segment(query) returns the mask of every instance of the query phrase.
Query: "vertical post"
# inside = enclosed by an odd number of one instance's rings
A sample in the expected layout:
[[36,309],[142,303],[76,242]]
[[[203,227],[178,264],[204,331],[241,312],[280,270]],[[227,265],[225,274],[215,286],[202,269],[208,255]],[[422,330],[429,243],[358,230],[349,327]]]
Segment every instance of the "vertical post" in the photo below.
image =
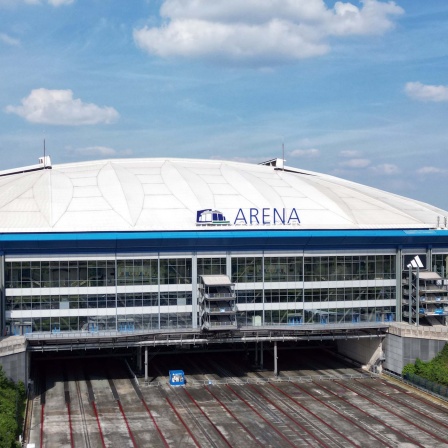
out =
[[258,363],[258,344],[259,343],[255,342],[255,365],[259,364]]
[[0,255],[0,337],[5,336],[6,324],[6,309],[5,286],[5,257],[2,252]]
[[419,326],[419,319],[420,303],[420,299],[419,294],[420,296],[419,279],[419,267],[417,264],[416,273],[416,325]]
[[140,373],[142,369],[142,349],[140,345],[137,349],[137,368]]
[[145,368],[145,381],[149,380],[148,379],[148,348],[149,347],[145,346],[145,360],[144,364]]
[[263,306],[262,313],[262,320],[261,325],[264,326],[265,324],[265,252],[263,249],[262,254],[262,302]]
[[118,269],[117,252],[115,252],[114,259],[114,280],[115,300],[115,331],[118,331],[118,280]]
[[402,321],[403,303],[402,301],[403,297],[403,279],[402,256],[402,251],[399,247],[396,252],[395,268],[396,284],[396,310],[395,319],[398,323]]
[[408,283],[409,289],[409,296],[408,294],[409,302],[409,310],[408,323],[411,324],[412,324],[412,303],[413,299],[412,286],[412,268],[410,264],[409,266],[409,279]]
[[260,344],[260,367],[263,368],[263,341],[261,341]]
[[161,325],[161,317],[160,312],[161,314],[160,301],[160,290],[161,278],[161,274],[160,270],[161,268],[160,257],[160,253],[158,253],[157,263],[157,267],[158,287],[158,328],[160,331]]
[[197,254],[196,252],[192,254],[192,273],[191,271],[192,279],[192,328],[196,329],[198,326],[198,291],[197,276],[198,278],[197,271]]
[[277,352],[277,341],[275,341],[274,344],[274,375],[277,376],[278,376],[278,372],[277,359],[278,361]]

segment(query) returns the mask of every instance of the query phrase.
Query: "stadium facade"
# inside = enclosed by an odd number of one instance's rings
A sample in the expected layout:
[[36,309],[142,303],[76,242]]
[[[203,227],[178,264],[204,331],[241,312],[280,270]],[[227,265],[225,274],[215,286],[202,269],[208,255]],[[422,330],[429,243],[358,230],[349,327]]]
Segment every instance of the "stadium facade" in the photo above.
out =
[[[444,288],[448,257],[447,212],[423,203],[327,175],[286,167],[279,158],[258,165],[226,161],[182,159],[128,159],[52,165],[48,157],[40,160],[38,165],[0,173],[1,333],[38,338],[45,335],[96,334],[140,334],[188,329],[203,332],[243,329],[369,328],[380,327],[394,321],[414,322],[433,315],[443,324],[448,311],[445,294],[441,294],[423,310],[404,293],[410,263],[417,255],[425,270],[435,272],[439,290]],[[206,299],[200,289],[204,284],[211,288]]]

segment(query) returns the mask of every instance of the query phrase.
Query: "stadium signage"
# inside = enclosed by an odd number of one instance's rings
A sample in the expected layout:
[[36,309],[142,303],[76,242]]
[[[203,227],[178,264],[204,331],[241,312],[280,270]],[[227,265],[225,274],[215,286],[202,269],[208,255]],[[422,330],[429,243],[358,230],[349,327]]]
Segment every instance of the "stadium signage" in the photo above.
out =
[[295,208],[288,210],[284,208],[280,209],[274,208],[264,208],[260,209],[256,208],[244,209],[240,208],[234,221],[234,225],[277,225],[281,225],[300,224],[300,220],[297,212]]
[[[290,209],[282,208],[239,208],[233,221],[233,225],[297,225],[301,223],[297,210],[294,208]],[[225,226],[232,225],[230,220],[227,220],[223,213],[220,211],[211,209],[197,210],[196,225],[215,226]]]

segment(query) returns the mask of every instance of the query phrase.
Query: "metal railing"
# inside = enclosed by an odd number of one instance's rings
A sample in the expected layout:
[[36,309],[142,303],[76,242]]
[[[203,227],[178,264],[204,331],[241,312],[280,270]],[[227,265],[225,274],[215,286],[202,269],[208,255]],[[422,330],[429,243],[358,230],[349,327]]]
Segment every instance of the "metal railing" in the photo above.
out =
[[227,292],[225,293],[204,293],[204,298],[209,299],[235,299],[236,296],[234,292]]
[[[24,336],[27,340],[78,339],[104,338],[140,336],[190,332],[199,332],[198,328],[192,328],[191,324],[183,325],[179,324],[174,326],[163,326],[159,328],[144,329],[138,328],[131,330],[122,331],[113,329],[109,330],[76,330],[72,331],[66,330],[61,330],[56,332],[48,331],[38,331],[25,334]],[[273,323],[267,322],[261,325],[253,325],[247,322],[240,322],[238,329],[246,331],[250,330],[259,331],[265,330],[286,331],[296,330],[301,331],[319,331],[354,330],[368,328],[390,328],[392,322],[361,321],[353,323],[315,323],[317,322],[299,324],[277,323]],[[216,326],[237,326],[236,322],[230,321],[228,322],[212,322]],[[440,332],[448,332],[448,327],[443,327],[436,330]],[[430,331],[431,327],[418,327],[418,329]],[[409,328],[416,330],[414,326]],[[408,325],[405,329],[409,329]]]
[[438,396],[448,399],[448,387],[434,382],[421,377],[415,374],[408,373],[404,375],[403,379],[408,382],[414,385],[423,390],[428,391]]
[[206,322],[205,325],[207,327],[211,327],[228,326],[232,326],[236,327],[237,326],[237,322],[235,321],[215,322],[211,321],[212,322]]
[[237,312],[237,307],[235,306],[231,306],[233,307],[209,307],[205,308],[205,311],[208,313],[218,313],[231,312]]

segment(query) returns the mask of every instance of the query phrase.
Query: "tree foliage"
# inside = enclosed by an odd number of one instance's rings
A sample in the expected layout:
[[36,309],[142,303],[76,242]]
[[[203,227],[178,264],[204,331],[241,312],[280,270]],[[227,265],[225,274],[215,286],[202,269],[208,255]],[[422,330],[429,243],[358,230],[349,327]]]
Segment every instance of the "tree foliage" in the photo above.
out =
[[17,384],[7,378],[1,366],[0,367],[0,447],[9,448],[15,448],[19,446],[17,440],[21,428],[20,424],[23,418],[24,402],[26,394],[24,385],[21,381]]
[[410,374],[415,374],[421,377],[442,385],[448,386],[448,342],[443,348],[431,361],[425,362],[417,358],[414,364],[407,364],[403,369],[403,375]]

